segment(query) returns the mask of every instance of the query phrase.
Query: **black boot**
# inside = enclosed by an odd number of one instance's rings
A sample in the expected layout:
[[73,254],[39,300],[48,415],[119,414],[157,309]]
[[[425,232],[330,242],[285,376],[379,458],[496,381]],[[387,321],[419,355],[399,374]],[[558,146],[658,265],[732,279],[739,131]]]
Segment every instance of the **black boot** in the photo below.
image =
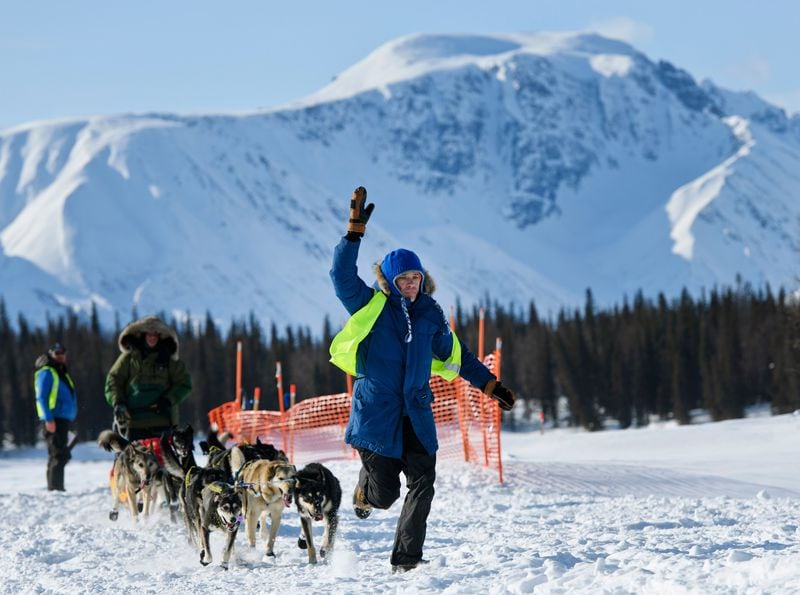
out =
[[48,463],[47,477],[48,491],[65,491],[64,484],[64,468],[65,464],[58,460],[53,460]]
[[411,563],[405,564],[392,565],[392,574],[398,574],[407,572],[416,568],[419,566],[429,564],[429,560],[421,559],[419,561]]

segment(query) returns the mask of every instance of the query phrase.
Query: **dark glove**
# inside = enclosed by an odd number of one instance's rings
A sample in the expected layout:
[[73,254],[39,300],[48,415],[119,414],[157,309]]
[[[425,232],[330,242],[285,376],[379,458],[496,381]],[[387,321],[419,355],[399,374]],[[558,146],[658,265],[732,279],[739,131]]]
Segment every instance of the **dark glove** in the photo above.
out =
[[169,412],[172,406],[172,402],[164,396],[162,396],[150,407],[158,412],[164,413]]
[[355,239],[363,237],[366,225],[374,209],[374,203],[365,206],[367,194],[366,190],[362,185],[354,190],[351,200],[350,207],[349,221],[347,231],[347,237]]
[[491,398],[497,401],[501,409],[508,411],[512,409],[516,398],[514,393],[509,389],[496,380],[490,380],[484,388],[484,393]]
[[114,407],[113,413],[115,420],[116,420],[123,425],[131,420],[131,416],[127,408],[124,404],[119,404]]

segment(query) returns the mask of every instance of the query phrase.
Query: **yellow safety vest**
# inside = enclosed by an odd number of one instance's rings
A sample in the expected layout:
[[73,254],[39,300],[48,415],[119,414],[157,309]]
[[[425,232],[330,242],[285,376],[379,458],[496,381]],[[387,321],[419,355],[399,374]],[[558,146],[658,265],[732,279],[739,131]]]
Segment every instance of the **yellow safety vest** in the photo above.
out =
[[[386,295],[377,290],[370,301],[350,317],[344,328],[333,338],[329,351],[331,356],[330,362],[352,376],[356,376],[356,360],[358,345],[369,333],[385,305],[387,300]],[[439,376],[450,382],[459,375],[461,364],[461,351],[460,342],[452,329],[453,344],[450,356],[444,362],[434,357],[431,364],[431,373]]]
[[[56,405],[60,379],[58,372],[52,366],[45,366],[35,372],[34,379],[34,383],[36,383],[40,374],[48,370],[52,374],[53,381],[48,399],[48,405],[50,410],[54,410]],[[38,399],[36,399],[37,413],[41,419],[44,417],[44,412]],[[67,372],[66,379],[74,392],[74,383]]]

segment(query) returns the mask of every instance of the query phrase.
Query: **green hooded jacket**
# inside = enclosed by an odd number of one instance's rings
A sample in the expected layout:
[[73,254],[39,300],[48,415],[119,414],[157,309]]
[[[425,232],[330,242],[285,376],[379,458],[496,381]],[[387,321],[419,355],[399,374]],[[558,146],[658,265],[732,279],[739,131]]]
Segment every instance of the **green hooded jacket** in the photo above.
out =
[[[171,427],[179,423],[179,404],[189,396],[192,386],[190,376],[184,364],[179,358],[177,333],[155,316],[149,316],[130,324],[121,332],[118,343],[121,353],[108,373],[105,386],[105,399],[111,406],[124,405],[131,416],[130,427],[138,429],[158,429]],[[147,347],[144,336],[148,332],[159,334],[159,341],[153,350]]]

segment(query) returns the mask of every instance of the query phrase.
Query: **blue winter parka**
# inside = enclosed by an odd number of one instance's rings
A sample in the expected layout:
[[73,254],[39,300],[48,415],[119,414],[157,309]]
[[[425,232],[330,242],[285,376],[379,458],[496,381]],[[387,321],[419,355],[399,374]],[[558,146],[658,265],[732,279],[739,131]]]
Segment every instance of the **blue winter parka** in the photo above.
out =
[[[411,342],[405,342],[408,331],[408,321],[401,305],[401,296],[391,280],[386,280],[376,265],[376,273],[379,278],[375,288],[370,287],[358,276],[357,263],[360,240],[353,241],[343,238],[334,250],[333,266],[330,273],[337,296],[351,315],[366,305],[378,289],[387,294],[387,301],[370,332],[358,346],[352,404],[344,441],[351,446],[366,449],[391,458],[401,458],[403,451],[403,418],[408,416],[416,435],[429,454],[434,454],[438,448],[435,423],[431,406],[433,394],[429,385],[432,357],[444,360],[451,354],[453,336],[441,308],[432,297],[422,290],[414,302],[405,302],[411,325]],[[460,375],[476,387],[482,388],[495,376],[462,344]],[[424,288],[433,288],[426,271]]]

